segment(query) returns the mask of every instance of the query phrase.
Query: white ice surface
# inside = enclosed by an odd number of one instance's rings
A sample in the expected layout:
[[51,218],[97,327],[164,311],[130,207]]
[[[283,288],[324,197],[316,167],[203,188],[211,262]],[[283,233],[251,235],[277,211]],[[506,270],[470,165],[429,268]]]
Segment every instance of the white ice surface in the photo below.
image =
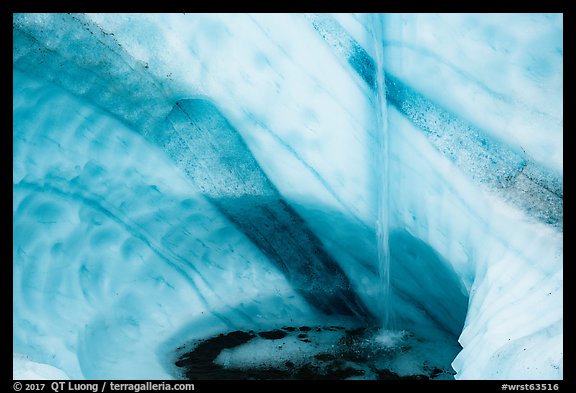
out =
[[52,366],[45,364],[33,362],[23,355],[14,353],[13,356],[13,366],[14,370],[13,375],[13,379],[22,380],[66,380],[70,379],[63,371]]
[[388,71],[401,78],[444,107],[483,130],[513,146],[521,146],[523,150],[537,161],[561,173],[563,166],[563,14],[387,14],[385,24],[386,32],[385,63]]

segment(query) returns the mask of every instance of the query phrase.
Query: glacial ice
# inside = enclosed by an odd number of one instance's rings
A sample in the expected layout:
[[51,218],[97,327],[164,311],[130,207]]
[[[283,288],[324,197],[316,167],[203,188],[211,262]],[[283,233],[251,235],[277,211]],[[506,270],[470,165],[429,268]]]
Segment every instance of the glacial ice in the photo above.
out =
[[[388,151],[387,212],[391,286],[389,303],[396,327],[423,338],[421,347],[387,365],[401,374],[419,373],[428,353],[435,353],[440,364],[452,364],[457,379],[563,379],[563,135],[563,18],[561,14],[241,14],[14,14],[13,66],[13,378],[162,379],[178,378],[172,356],[179,345],[232,330],[274,329],[280,326],[375,323],[383,309],[375,224],[378,211],[378,121],[378,76],[384,78]],[[218,362],[245,361],[256,353],[269,357],[271,342],[260,340],[221,353]],[[372,30],[375,18],[383,24],[381,60]],[[305,348],[296,341],[283,355]]]

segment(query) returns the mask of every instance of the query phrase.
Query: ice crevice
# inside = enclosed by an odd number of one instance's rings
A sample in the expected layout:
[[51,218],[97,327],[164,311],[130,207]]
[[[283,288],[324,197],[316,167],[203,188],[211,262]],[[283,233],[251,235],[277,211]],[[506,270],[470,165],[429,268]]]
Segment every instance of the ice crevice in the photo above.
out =
[[[382,169],[377,142],[383,126],[387,128],[386,210],[390,289],[385,303],[402,335],[380,337],[384,353],[385,362],[346,377],[377,378],[381,366],[402,377],[430,372],[424,362],[443,364],[458,379],[562,379],[563,265],[562,50],[562,15],[502,15],[338,14],[15,14],[13,52],[13,326],[14,378],[162,379],[182,377],[174,354],[194,340],[206,340],[238,330],[250,333],[251,340],[235,351],[223,348],[216,365],[249,361],[251,350],[273,362],[268,335],[282,329],[292,346],[283,349],[294,356],[353,357],[351,351],[322,352],[315,343],[348,343],[351,348],[367,348],[363,340],[380,321],[384,303],[375,224],[382,191],[374,175]],[[382,22],[382,47],[374,49],[373,18]],[[375,120],[378,111],[384,114],[380,126]]]

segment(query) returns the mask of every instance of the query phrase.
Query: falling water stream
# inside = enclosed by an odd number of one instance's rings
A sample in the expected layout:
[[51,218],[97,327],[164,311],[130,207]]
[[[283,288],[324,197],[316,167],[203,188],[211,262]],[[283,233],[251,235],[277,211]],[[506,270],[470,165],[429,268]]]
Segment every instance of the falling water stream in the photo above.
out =
[[381,321],[383,331],[394,329],[393,317],[391,306],[389,228],[388,206],[389,202],[389,189],[388,185],[389,169],[389,143],[387,122],[386,93],[383,65],[383,14],[370,14],[372,31],[372,40],[374,47],[375,72],[374,109],[376,124],[376,146],[374,158],[376,163],[374,175],[377,188],[377,215],[376,224],[378,268],[380,282],[378,294],[379,298]]

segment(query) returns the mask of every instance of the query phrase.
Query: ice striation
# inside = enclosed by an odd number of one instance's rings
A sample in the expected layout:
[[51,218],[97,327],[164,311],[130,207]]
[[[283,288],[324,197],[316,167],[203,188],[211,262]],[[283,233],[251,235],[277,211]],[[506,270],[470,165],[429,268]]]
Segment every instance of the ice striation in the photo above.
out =
[[[378,324],[384,312],[394,316],[395,331],[374,336],[386,355],[378,365],[399,376],[424,374],[426,362],[453,369],[455,379],[562,379],[563,295],[562,14],[524,14],[15,14],[13,52],[13,274],[14,378],[166,379],[183,376],[174,364],[176,348],[233,331],[260,332],[305,325],[318,328],[315,343],[285,330],[289,344],[281,356],[271,356],[274,341],[252,338],[236,349],[225,349],[215,358],[218,365],[255,362],[254,353],[271,362],[309,354],[323,360],[348,351],[321,352],[320,341],[373,349],[355,329]],[[382,241],[377,238],[377,220],[386,221],[387,269],[381,266]],[[367,369],[349,377],[376,378],[379,374]],[[341,326],[351,337],[340,336],[328,326]],[[407,341],[416,351],[400,351]]]

